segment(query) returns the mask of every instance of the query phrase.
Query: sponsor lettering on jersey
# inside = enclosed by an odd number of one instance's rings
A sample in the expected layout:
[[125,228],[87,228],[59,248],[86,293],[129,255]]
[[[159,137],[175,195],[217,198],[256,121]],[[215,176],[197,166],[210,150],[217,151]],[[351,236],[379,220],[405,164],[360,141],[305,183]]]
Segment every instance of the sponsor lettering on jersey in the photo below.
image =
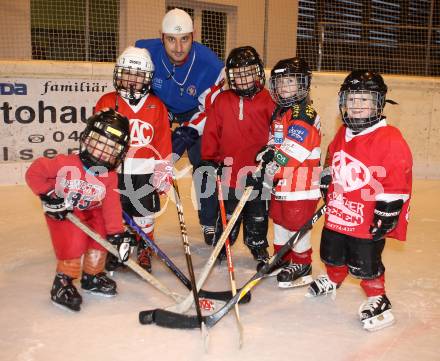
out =
[[274,158],[275,162],[282,166],[284,166],[288,163],[289,159],[287,156],[282,153],[276,150]]
[[92,184],[80,179],[71,179],[61,178],[58,186],[63,188],[61,192],[57,188],[57,194],[63,194],[63,196],[66,200],[66,204],[79,209],[83,210],[88,208],[97,206],[102,200],[105,196],[105,187],[101,185]]
[[274,127],[274,143],[277,144],[282,144],[284,139],[284,134],[283,124],[275,124]]
[[355,227],[363,224],[364,220],[364,204],[357,202],[348,200],[344,195],[334,191],[330,194],[329,194],[327,214],[328,218],[328,221],[346,227]]
[[296,143],[291,140],[287,139],[282,143],[282,144],[280,148],[283,152],[290,156],[295,157],[297,148],[300,148],[300,146]]
[[138,119],[130,119],[131,132],[130,135],[130,146],[137,147],[141,147],[150,144],[154,136],[154,130],[151,124],[142,121]]
[[296,141],[300,143],[303,143],[309,133],[307,129],[299,125],[294,125],[288,126],[287,137]]

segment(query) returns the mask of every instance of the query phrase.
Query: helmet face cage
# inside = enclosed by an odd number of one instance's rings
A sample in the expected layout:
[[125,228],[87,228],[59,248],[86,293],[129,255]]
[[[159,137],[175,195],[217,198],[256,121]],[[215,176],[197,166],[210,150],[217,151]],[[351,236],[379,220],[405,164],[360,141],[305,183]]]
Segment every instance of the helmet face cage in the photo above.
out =
[[254,64],[246,66],[227,68],[227,76],[229,88],[234,91],[237,95],[242,96],[250,97],[254,95],[260,91],[264,88],[265,81],[264,68],[258,64]]
[[81,135],[80,142],[80,155],[81,159],[87,167],[97,166],[101,166],[111,170],[117,168],[124,158],[128,150],[129,144],[129,139],[128,120],[121,118],[126,120],[127,128],[123,130],[115,124],[121,119],[117,117],[107,120],[105,119],[106,113],[97,113]]
[[281,69],[277,72],[277,68],[270,77],[269,86],[269,90],[273,100],[281,107],[289,107],[303,100],[309,94],[310,84],[310,76],[302,73],[296,73],[289,70]]
[[128,100],[138,100],[145,96],[148,92],[150,90],[151,82],[153,75],[153,71],[147,70],[142,70],[131,67],[122,66],[116,65],[114,71],[113,83],[116,90],[120,96]]
[[360,132],[379,122],[382,117],[382,113],[385,102],[385,96],[382,92],[367,90],[344,90],[339,93],[339,106],[343,121],[347,127],[356,132]]

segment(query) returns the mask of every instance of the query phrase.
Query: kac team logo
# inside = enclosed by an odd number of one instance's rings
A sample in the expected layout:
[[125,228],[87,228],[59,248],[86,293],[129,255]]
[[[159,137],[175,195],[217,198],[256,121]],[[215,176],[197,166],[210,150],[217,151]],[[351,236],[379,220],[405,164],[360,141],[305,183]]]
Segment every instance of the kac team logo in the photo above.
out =
[[136,147],[142,147],[150,144],[154,136],[154,130],[151,124],[142,121],[138,119],[130,119],[131,127],[131,132],[130,136],[131,144],[129,145]]
[[370,182],[371,174],[368,168],[360,161],[341,150],[341,151],[335,153],[332,160],[333,182],[341,186],[345,192],[349,192],[354,191],[363,187]]

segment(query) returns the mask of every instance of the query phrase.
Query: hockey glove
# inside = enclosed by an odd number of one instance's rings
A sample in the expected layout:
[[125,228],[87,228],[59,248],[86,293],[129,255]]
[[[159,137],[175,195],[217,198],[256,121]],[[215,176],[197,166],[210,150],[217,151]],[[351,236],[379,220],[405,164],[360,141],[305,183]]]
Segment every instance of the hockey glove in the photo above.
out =
[[136,245],[137,243],[134,237],[131,233],[127,232],[122,232],[124,233],[120,233],[107,236],[107,240],[113,245],[116,246],[120,260],[123,264],[125,262],[129,259],[130,251],[130,247]]
[[327,197],[328,191],[328,189],[332,181],[331,168],[332,167],[327,167],[325,168],[324,168],[320,175],[320,189],[322,197],[325,203]]
[[179,157],[177,159],[181,157],[185,151],[191,147],[198,140],[199,136],[198,131],[191,127],[187,126],[179,126],[173,131],[172,136],[172,147],[173,153]]
[[56,220],[65,220],[67,214],[73,210],[73,209],[67,206],[65,202],[64,198],[58,197],[53,189],[45,194],[41,194],[40,197],[45,214],[52,218]]
[[257,163],[261,163],[264,165],[263,166],[273,161],[275,153],[275,148],[271,145],[265,145],[257,154],[255,159]]
[[173,167],[171,163],[165,161],[165,162],[158,163],[156,164],[152,180],[152,184],[155,189],[161,194],[167,193],[170,189],[172,184],[173,174]]
[[210,160],[201,160],[197,168],[204,173],[208,173],[210,175],[214,178],[218,175],[218,176],[222,176],[222,171],[224,166],[223,163],[218,163],[214,161]]
[[377,201],[374,213],[373,223],[369,230],[374,239],[377,240],[381,239],[388,233],[394,229],[397,225],[400,213],[402,209],[403,204],[403,200],[397,200],[391,202]]

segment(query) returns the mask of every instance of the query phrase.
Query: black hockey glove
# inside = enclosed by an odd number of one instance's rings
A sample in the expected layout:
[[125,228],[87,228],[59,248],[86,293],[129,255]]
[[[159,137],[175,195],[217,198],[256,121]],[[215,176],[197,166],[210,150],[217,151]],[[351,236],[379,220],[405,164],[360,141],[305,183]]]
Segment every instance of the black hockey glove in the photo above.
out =
[[219,163],[211,160],[201,160],[201,161],[198,166],[198,168],[204,167],[200,170],[204,173],[209,173],[207,174],[214,176],[212,177],[221,176],[224,165],[223,163]]
[[257,154],[255,159],[257,163],[261,163],[264,165],[263,166],[273,161],[275,153],[275,148],[271,145],[265,145],[265,146],[261,148],[259,152]]
[[134,237],[131,233],[127,232],[120,233],[107,236],[107,240],[113,245],[116,246],[119,256],[120,260],[123,264],[125,262],[129,259],[130,251],[130,247],[136,245],[137,243]]
[[390,202],[377,201],[374,213],[373,223],[369,230],[375,240],[381,239],[388,233],[394,229],[397,225],[400,213],[402,209],[403,204],[403,200],[398,200]]
[[41,194],[40,197],[45,214],[52,218],[56,220],[65,220],[67,214],[74,209],[68,207],[65,203],[64,198],[58,197],[53,189],[45,194]]
[[197,130],[191,127],[187,126],[179,126],[173,131],[172,136],[172,149],[173,153],[178,155],[177,156],[180,158],[186,150],[190,148],[199,138],[199,134]]
[[327,167],[325,168],[324,168],[320,175],[320,189],[322,197],[325,203],[327,197],[328,191],[328,189],[332,181],[331,168],[332,167]]

